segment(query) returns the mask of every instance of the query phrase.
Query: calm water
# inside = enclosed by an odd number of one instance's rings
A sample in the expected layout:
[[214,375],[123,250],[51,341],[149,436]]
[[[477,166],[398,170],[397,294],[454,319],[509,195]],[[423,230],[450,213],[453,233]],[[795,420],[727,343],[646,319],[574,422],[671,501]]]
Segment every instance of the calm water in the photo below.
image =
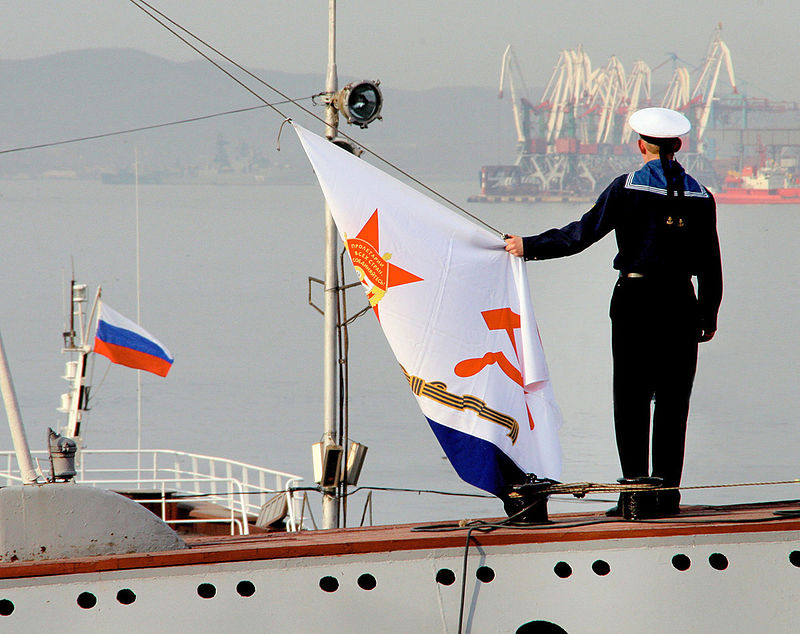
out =
[[[177,360],[169,377],[143,376],[143,446],[215,454],[311,477],[310,447],[322,434],[322,317],[308,305],[308,276],[323,277],[322,198],[316,185],[222,187],[140,186],[142,324],[168,346]],[[719,216],[726,285],[717,339],[702,346],[688,435],[684,485],[700,485],[800,478],[798,359],[800,355],[800,208],[796,206],[721,206]],[[62,379],[63,282],[74,263],[78,281],[101,286],[107,304],[135,319],[135,199],[133,186],[104,186],[98,182],[0,181],[2,263],[2,332],[31,446],[44,449],[45,429],[62,421],[55,409],[66,384]],[[608,302],[615,277],[610,265],[615,251],[612,236],[577,257],[528,265],[532,292],[556,394],[563,412],[564,481],[614,481],[619,475],[612,425]],[[360,484],[477,492],[455,476],[414,402],[372,315],[351,325],[351,437],[370,446]],[[95,448],[136,446],[136,373],[100,359],[94,368],[95,404],[85,427],[87,443]],[[500,514],[499,502],[425,495],[376,493],[375,522],[435,520]],[[526,234],[563,224],[581,214],[586,204],[566,205],[476,205],[471,208],[497,229]],[[711,503],[800,496],[796,485],[777,487],[708,489],[684,493],[684,501]],[[474,190],[473,183],[444,183],[437,186],[453,200],[463,200]],[[350,523],[358,522],[365,494],[354,495]],[[551,511],[576,509],[577,501],[551,502]],[[0,425],[0,448],[12,448],[6,424]],[[349,305],[353,310],[364,304],[363,296],[352,294]]]

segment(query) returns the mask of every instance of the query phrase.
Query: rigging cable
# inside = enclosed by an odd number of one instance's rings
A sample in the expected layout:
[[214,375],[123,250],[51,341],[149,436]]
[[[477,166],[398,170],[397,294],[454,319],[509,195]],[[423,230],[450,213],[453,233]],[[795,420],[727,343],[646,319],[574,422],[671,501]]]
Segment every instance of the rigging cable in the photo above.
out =
[[[291,120],[276,107],[268,103],[264,98],[207,54],[188,40],[169,25],[169,23],[250,77],[276,93],[308,115],[322,123],[328,125],[324,119],[261,78],[242,66],[194,33],[151,5],[145,0],[128,0],[135,6],[230,78],[272,109],[285,120]],[[341,136],[354,143],[386,165],[395,170],[410,180],[485,227],[503,237],[505,233],[494,227],[426,184],[398,166],[340,130],[336,130]]]
[[[582,482],[571,484],[565,484],[558,488],[554,485],[549,491],[548,495],[571,494],[583,501],[592,502],[606,502],[603,500],[588,500],[583,497],[587,492],[633,492],[652,488],[651,485],[624,485],[609,483],[595,483]],[[431,494],[456,497],[465,497],[491,499],[496,500],[496,496],[484,493],[472,493],[456,492],[427,489],[362,485],[357,487],[343,495],[353,495],[363,490],[372,491],[395,492],[404,492],[420,494]],[[722,488],[785,485],[795,485],[800,483],[800,478],[784,480],[747,482],[720,484],[683,486],[669,488],[683,491]],[[284,489],[261,489],[240,492],[244,495],[257,495],[275,493],[291,493],[299,491],[320,492],[320,486],[291,486]],[[185,497],[200,497],[218,496],[220,493],[191,493]],[[174,497],[179,497],[183,494],[178,494]]]
[[314,98],[314,95],[293,100],[288,99],[283,101],[242,108],[163,123],[98,134],[51,142],[0,150],[0,155],[9,153],[39,149],[86,141],[139,132],[177,125],[196,122],[213,118],[246,112],[271,106]]

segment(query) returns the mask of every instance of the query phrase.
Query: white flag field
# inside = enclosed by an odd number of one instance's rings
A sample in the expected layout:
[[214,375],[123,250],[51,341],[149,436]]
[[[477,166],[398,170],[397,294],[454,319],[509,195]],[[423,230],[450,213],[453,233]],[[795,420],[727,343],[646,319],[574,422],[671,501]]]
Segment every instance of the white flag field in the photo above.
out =
[[558,432],[562,419],[553,395],[531,300],[524,260],[506,253],[504,239],[449,209],[321,137],[295,124],[295,129],[313,167],[358,276],[401,369],[398,380],[406,380],[430,426],[460,478],[475,486],[500,496],[509,485],[522,482],[525,473],[556,480],[560,477],[561,456]]

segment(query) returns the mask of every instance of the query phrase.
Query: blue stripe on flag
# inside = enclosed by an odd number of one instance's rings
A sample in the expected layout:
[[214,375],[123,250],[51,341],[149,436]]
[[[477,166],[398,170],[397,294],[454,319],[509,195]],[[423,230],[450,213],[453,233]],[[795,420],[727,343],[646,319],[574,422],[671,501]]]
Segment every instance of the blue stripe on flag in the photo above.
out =
[[167,355],[163,348],[151,340],[129,330],[116,327],[104,321],[99,320],[97,328],[96,335],[99,339],[107,343],[124,347],[139,351],[172,363],[173,359]]
[[468,483],[495,495],[501,495],[508,485],[523,483],[525,474],[502,450],[490,442],[440,424],[426,417],[434,433],[452,465],[460,477]]

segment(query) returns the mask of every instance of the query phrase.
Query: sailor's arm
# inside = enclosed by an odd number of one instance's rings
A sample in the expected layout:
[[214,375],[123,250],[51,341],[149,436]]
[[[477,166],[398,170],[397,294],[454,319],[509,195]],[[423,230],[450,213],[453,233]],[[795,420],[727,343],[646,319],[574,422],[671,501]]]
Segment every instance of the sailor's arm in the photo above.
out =
[[614,228],[613,217],[613,195],[615,183],[611,184],[600,196],[594,206],[579,219],[561,228],[554,228],[537,235],[522,237],[511,234],[506,235],[506,250],[513,255],[529,260],[538,260],[562,257],[579,253],[608,234]]
[[711,340],[714,336],[717,329],[717,317],[722,298],[723,288],[723,280],[720,249],[716,224],[716,214],[712,198],[712,208],[705,234],[705,239],[702,247],[704,255],[702,265],[697,274],[697,286],[701,333],[698,339],[701,343]]

